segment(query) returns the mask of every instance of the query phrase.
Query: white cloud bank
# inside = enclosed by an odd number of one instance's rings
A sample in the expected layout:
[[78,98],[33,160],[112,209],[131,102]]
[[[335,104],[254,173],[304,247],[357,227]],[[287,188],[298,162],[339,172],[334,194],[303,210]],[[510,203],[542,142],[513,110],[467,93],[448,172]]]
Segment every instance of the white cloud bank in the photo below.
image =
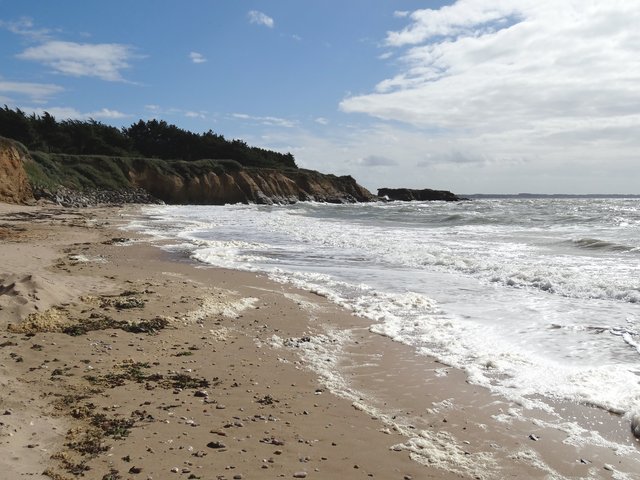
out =
[[250,115],[243,113],[233,113],[230,117],[240,120],[252,122],[267,126],[274,126],[286,128],[292,128],[296,126],[296,122],[287,119],[271,116],[256,116]]
[[34,47],[30,47],[16,56],[21,59],[39,62],[44,64],[61,74],[80,77],[95,77],[108,81],[123,81],[122,70],[130,67],[129,61],[135,56],[131,46],[116,43],[96,44],[51,40]]
[[30,101],[41,103],[45,101],[50,97],[65,90],[60,86],[53,84],[22,82],[4,81],[0,79],[0,94],[15,94],[28,97]]
[[193,63],[198,64],[205,63],[207,60],[204,56],[203,54],[196,52],[190,52],[189,57]]
[[72,107],[53,107],[41,108],[23,108],[23,110],[35,113],[40,116],[46,111],[58,121],[67,120],[86,120],[90,119],[101,120],[116,120],[131,117],[131,115],[120,112],[116,110],[105,108],[98,110],[84,113]]
[[[385,127],[412,144],[399,145],[395,156],[378,150],[364,154],[402,158],[406,168],[422,167],[430,170],[431,175],[471,192],[475,185],[480,189],[555,191],[640,190],[627,176],[635,176],[640,140],[640,58],[636,47],[640,44],[640,8],[636,2],[621,0],[461,0],[437,10],[418,10],[405,17],[409,23],[404,29],[387,33],[385,49],[396,49],[401,62],[397,75],[379,82],[374,92],[345,98],[340,104],[341,110],[348,113],[363,113],[390,123]],[[493,176],[484,184],[459,179],[465,171],[472,175]],[[512,176],[498,181],[508,171]],[[377,148],[386,150],[378,141]]]
[[250,10],[247,15],[250,23],[265,26],[269,28],[273,28],[275,24],[274,19],[262,12],[255,10]]

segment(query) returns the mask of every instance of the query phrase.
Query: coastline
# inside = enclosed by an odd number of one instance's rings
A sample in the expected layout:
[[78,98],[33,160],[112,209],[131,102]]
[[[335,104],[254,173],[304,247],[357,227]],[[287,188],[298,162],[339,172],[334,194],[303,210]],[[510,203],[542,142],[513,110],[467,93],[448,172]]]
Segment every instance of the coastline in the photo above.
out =
[[[72,210],[55,207],[20,207],[0,204],[2,246],[0,258],[7,271],[3,280],[0,363],[1,403],[4,412],[0,446],[0,469],[32,478],[72,478],[83,473],[88,478],[251,478],[493,478],[554,476],[605,478],[634,467],[638,454],[618,455],[609,448],[578,447],[565,443],[568,433],[544,426],[544,414],[536,425],[514,417],[502,423],[495,416],[509,417],[516,406],[466,382],[464,373],[415,354],[405,346],[369,331],[370,322],[352,315],[319,296],[248,273],[207,267],[175,258],[138,235],[116,229],[131,215],[137,215],[135,207]],[[574,415],[590,416],[606,430],[615,417],[599,410],[568,404]],[[28,325],[18,320],[35,313]]]

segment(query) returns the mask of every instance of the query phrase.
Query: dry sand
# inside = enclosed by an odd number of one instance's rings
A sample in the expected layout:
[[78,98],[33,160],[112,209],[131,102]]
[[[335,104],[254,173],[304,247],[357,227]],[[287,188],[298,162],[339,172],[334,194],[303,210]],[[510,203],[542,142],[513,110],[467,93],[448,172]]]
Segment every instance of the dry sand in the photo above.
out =
[[466,383],[463,373],[416,355],[411,349],[369,332],[369,322],[336,307],[323,298],[246,273],[198,267],[188,261],[176,259],[144,240],[115,229],[133,209],[64,210],[57,207],[18,207],[0,204],[0,478],[178,479],[359,478],[401,479],[470,478],[619,478],[639,465],[637,447],[622,421],[602,411],[566,404],[576,416],[585,416],[607,433],[632,445],[628,451],[570,445],[567,432],[545,426],[543,413],[533,422],[512,416],[518,407]]

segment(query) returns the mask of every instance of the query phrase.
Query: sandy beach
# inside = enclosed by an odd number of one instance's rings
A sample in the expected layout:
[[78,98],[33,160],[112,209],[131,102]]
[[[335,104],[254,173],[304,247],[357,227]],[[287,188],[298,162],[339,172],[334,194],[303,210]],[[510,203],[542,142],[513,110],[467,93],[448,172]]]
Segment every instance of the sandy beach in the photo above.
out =
[[[204,267],[163,251],[140,235],[117,229],[137,213],[136,207],[74,210],[45,205],[28,207],[0,204],[0,469],[2,478],[184,479],[351,478],[412,479],[444,478],[629,478],[638,463],[638,448],[622,452],[572,441],[579,433],[549,427],[542,412],[534,422],[509,417],[514,405],[466,382],[464,373],[423,357],[418,361],[410,348],[369,332],[369,322],[331,304],[326,298],[248,273]],[[606,412],[573,404],[560,406],[593,424],[593,430],[633,444],[627,422]]]

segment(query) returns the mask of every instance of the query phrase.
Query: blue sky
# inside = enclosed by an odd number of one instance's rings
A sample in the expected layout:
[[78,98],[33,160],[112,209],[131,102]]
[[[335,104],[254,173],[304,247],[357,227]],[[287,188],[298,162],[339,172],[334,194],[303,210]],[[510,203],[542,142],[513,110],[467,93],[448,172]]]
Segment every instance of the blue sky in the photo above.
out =
[[300,166],[338,174],[350,174],[373,191],[382,186],[449,189],[459,193],[507,192],[637,193],[640,110],[640,61],[638,57],[640,5],[622,0],[492,0],[424,1],[394,0],[301,0],[79,1],[0,0],[0,103],[36,112],[48,111],[58,118],[91,118],[124,127],[141,118],[159,118],[197,132],[209,130],[256,145],[293,153]]

